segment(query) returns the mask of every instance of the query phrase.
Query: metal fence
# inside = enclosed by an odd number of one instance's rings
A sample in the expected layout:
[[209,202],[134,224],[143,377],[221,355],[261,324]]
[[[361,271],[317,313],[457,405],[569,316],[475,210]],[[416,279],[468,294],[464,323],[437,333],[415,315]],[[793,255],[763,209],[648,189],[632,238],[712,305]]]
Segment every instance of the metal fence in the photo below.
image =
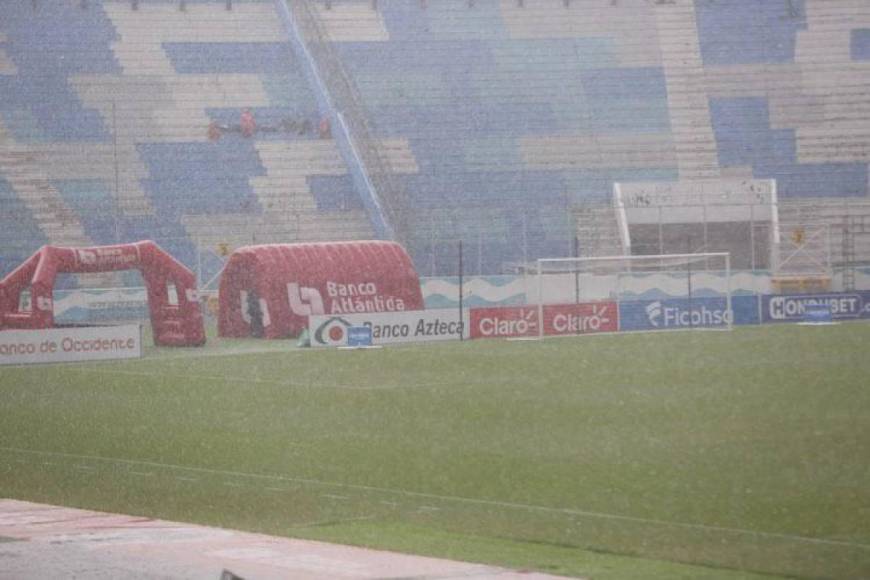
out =
[[[487,205],[446,208],[422,208],[401,212],[401,220],[408,225],[404,242],[422,276],[453,275],[457,272],[458,243],[462,241],[465,273],[485,275],[511,273],[539,258],[550,258],[620,254],[621,250],[610,226],[603,222],[616,222],[611,212],[589,213],[586,208],[543,207],[531,205],[496,208]],[[870,256],[870,229],[864,235],[854,223],[852,233],[846,233],[848,224],[779,223],[779,239],[774,241],[770,222],[747,222],[731,224],[647,224],[632,227],[632,253],[638,255],[730,251],[735,270],[770,270],[784,273],[805,274],[821,273],[836,267],[861,266]],[[178,225],[153,227],[144,233],[134,218],[114,216],[107,208],[96,205],[85,212],[112,222],[121,242],[138,241],[143,235],[157,242],[207,281],[218,267],[214,257],[244,245],[361,239],[370,237],[372,233],[346,227],[340,220],[324,222],[318,210],[287,206],[286,211],[228,216],[181,216],[182,225],[195,217],[200,227],[187,227],[187,236],[178,236]],[[8,272],[38,248],[45,240],[15,238],[0,230],[0,276]],[[32,220],[25,210],[20,215],[13,220]],[[600,222],[596,230],[590,232],[589,222]],[[115,243],[114,237],[93,243]]]

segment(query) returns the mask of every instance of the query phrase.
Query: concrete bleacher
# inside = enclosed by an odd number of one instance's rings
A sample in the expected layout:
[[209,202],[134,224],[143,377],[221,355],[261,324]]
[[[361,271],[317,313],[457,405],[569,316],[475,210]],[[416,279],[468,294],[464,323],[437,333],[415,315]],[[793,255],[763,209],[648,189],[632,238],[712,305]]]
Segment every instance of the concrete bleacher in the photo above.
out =
[[[780,199],[826,196],[866,196],[868,192],[867,164],[870,159],[870,92],[870,63],[852,59],[849,45],[853,30],[870,27],[870,5],[861,1],[841,0],[834,2],[793,2],[793,12],[786,6],[757,2],[760,12],[728,12],[727,7],[704,4],[707,26],[701,26],[702,52],[705,56],[714,127],[719,142],[720,160],[724,166],[742,165],[751,167],[755,176],[777,178]],[[758,38],[761,30],[768,34],[764,41]],[[745,31],[729,35],[724,33],[738,29]],[[725,30],[711,39],[716,29]]]
[[[319,140],[311,128],[303,134],[281,128],[287,119],[316,128],[319,116],[314,98],[293,56],[288,39],[271,0],[236,1],[230,11],[223,0],[189,2],[183,12],[175,1],[142,2],[135,11],[127,1],[107,0],[80,5],[74,2],[0,3],[0,173],[13,197],[41,232],[22,242],[31,251],[46,242],[62,245],[93,245],[152,238],[192,268],[202,250],[208,251],[215,243],[371,237],[371,228],[351,186],[340,191],[347,203],[332,205],[329,191],[321,204],[318,189],[308,183],[326,172],[340,178],[348,173],[331,140]],[[208,139],[209,123],[233,127],[246,107],[254,113],[261,131],[249,140],[230,130],[218,141]],[[322,161],[324,147],[329,150],[328,161]],[[3,225],[12,216],[3,211]]]
[[39,243],[44,243],[46,238],[32,212],[13,190],[11,185],[4,178],[0,177],[0,205],[3,209],[4,218],[4,238],[8,238],[9,242],[4,246],[4,250],[0,255],[0,272],[9,272],[30,255],[31,251],[28,245],[21,243],[14,243],[15,240],[33,240]]
[[[470,9],[467,2],[447,1],[427,5],[387,1],[377,3],[390,38],[385,41],[344,38],[336,44],[371,113],[372,125],[383,135],[407,137],[420,172],[405,179],[414,238],[408,243],[424,254],[440,239],[449,247],[449,236],[465,237],[494,272],[503,263],[571,253],[575,233],[569,207],[589,199],[606,200],[614,180],[672,178],[678,175],[677,151],[669,123],[667,86],[659,50],[648,51],[649,39],[615,38],[636,24],[635,7],[564,8],[561,3],[526,2],[524,9],[511,2],[478,2]],[[437,222],[444,217],[443,208],[466,207],[480,216],[466,219],[463,232]],[[655,11],[645,5],[642,12],[653,18]]]
[[[517,223],[508,216],[537,208],[545,215],[606,201],[614,181],[776,178],[780,202],[809,196],[866,197],[868,193],[870,78],[865,50],[870,4],[857,0],[772,2],[748,0],[749,7],[726,2],[697,1],[600,0],[564,3],[560,0],[481,0],[472,4],[461,0],[426,3],[379,0],[376,12],[368,1],[344,0],[321,12],[325,22],[342,22],[336,44],[371,113],[372,124],[381,135],[407,137],[420,171],[406,179],[410,207],[423,248],[448,227],[433,235],[433,211],[465,204],[471,211],[483,211],[496,226],[489,233],[486,219],[471,220],[467,239],[493,238],[489,253],[503,252],[496,233],[503,223]],[[537,231],[511,232],[517,246],[501,257],[507,262],[521,255],[564,255],[570,245],[559,237],[601,238],[584,224],[553,234],[561,225],[545,218]],[[520,238],[555,241],[520,249]],[[575,215],[598,219],[609,212],[574,210]],[[352,21],[341,14],[356,14],[361,24],[356,38]]]
[[[261,131],[250,141],[231,133],[215,143],[207,142],[205,127],[213,121],[227,127],[237,123],[241,108],[250,108],[262,129],[277,128],[284,119],[307,120],[313,127],[317,120],[316,105],[271,2],[236,3],[230,12],[219,2],[190,4],[183,14],[171,3],[155,4],[134,13],[121,4],[105,5],[123,38],[113,48],[135,67],[148,67],[144,72],[169,71],[162,75],[174,100],[158,109],[156,116],[163,133],[152,136],[149,148],[149,168],[154,184],[164,191],[167,201],[183,181],[214,198],[214,205],[183,213],[179,220],[196,243],[210,246],[216,241],[293,241],[305,238],[312,231],[343,232],[342,240],[372,235],[362,211],[321,212],[306,181],[324,170],[317,162],[317,153],[324,145],[309,135]],[[161,163],[171,158],[179,145],[188,153],[169,171]],[[338,155],[333,157],[334,172],[347,173]],[[136,52],[153,54],[147,61],[137,59]],[[311,149],[313,155],[296,155],[293,151]],[[289,220],[288,208],[293,208],[294,220]],[[294,175],[288,175],[287,167],[292,167]]]

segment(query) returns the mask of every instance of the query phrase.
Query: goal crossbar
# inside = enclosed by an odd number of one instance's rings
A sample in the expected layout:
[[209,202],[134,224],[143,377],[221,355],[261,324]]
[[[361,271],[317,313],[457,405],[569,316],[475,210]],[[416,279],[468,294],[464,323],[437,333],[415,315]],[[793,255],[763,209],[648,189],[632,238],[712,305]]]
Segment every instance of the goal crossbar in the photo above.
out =
[[564,258],[538,258],[537,263],[568,262],[584,262],[607,261],[640,261],[669,258],[674,259],[702,258],[721,257],[730,260],[730,253],[726,252],[710,252],[708,253],[661,254],[659,255],[636,255],[626,256],[622,255],[590,257]]

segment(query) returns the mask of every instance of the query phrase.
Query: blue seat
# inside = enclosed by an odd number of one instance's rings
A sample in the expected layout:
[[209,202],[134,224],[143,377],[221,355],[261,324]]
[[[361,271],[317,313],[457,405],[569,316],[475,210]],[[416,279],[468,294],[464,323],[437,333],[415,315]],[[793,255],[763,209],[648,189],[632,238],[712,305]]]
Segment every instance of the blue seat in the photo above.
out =
[[120,67],[113,55],[110,44],[117,37],[114,28],[99,3],[91,3],[86,10],[68,2],[34,5],[29,2],[4,2],[0,8],[0,30],[8,39],[3,48],[17,68],[17,75],[0,75],[0,115],[13,119],[8,128],[16,140],[24,142],[59,141],[108,141],[110,136],[105,122],[96,110],[86,108],[70,86],[69,79],[74,74],[119,74]]
[[696,2],[695,6],[701,54],[705,65],[768,64],[794,62],[797,31],[806,28],[805,0],[791,0],[787,2],[771,2],[767,0],[744,0],[740,3],[705,1]]
[[151,198],[157,214],[166,218],[177,220],[184,215],[228,213],[260,213],[262,209],[250,185],[249,177],[266,174],[253,145],[249,140],[222,140],[212,143],[163,143],[141,144],[137,148],[152,176],[142,182]]

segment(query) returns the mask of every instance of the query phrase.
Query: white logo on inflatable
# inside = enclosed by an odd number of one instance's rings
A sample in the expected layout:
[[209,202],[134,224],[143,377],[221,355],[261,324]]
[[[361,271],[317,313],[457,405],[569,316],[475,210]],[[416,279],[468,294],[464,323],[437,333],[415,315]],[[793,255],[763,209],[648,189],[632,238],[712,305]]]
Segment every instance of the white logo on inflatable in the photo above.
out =
[[301,287],[296,283],[288,283],[287,288],[289,304],[293,313],[299,316],[321,315],[326,313],[325,312],[322,296],[316,288],[305,287]]
[[92,265],[96,263],[97,257],[95,253],[88,251],[81,250],[77,250],[78,257],[81,264],[86,265]]

